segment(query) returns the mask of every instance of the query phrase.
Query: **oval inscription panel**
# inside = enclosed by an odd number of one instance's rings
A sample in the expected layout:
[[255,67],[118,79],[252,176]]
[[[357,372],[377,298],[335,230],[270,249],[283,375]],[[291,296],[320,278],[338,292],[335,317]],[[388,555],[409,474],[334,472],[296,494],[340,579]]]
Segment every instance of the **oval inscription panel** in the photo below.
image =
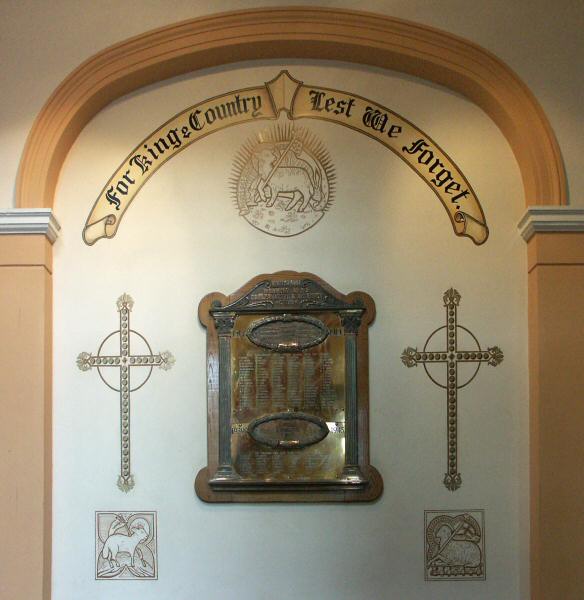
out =
[[325,421],[318,417],[299,412],[285,412],[281,413],[275,413],[261,417],[249,423],[247,430],[250,436],[258,443],[272,448],[291,449],[300,449],[320,442],[328,435],[329,430]]
[[269,317],[255,321],[250,325],[246,333],[251,342],[258,346],[279,352],[300,352],[306,349],[320,344],[328,337],[329,331],[325,324],[313,317],[296,315],[282,315]]

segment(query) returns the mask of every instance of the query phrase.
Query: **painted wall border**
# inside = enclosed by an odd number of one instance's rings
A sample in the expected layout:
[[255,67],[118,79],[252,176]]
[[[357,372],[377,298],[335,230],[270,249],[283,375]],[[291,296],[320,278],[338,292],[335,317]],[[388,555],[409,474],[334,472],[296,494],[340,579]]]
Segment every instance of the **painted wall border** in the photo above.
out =
[[[300,58],[344,61],[400,71],[437,83],[468,97],[492,118],[509,141],[523,177],[526,205],[566,205],[567,198],[566,180],[559,147],[545,114],[525,84],[498,58],[471,42],[430,27],[370,13],[321,8],[300,7],[251,10],[213,15],[153,30],[106,49],[83,63],[52,94],[34,123],[25,146],[17,179],[16,204],[18,208],[52,207],[59,173],[73,141],[92,117],[113,100],[146,85],[191,71],[247,60],[271,58]],[[553,263],[538,263],[529,274],[530,395],[531,426],[531,599],[536,600],[579,598],[584,595],[584,581],[577,563],[584,540],[584,526],[579,499],[584,493],[584,478],[574,481],[574,474],[584,473],[584,445],[578,420],[571,411],[568,421],[555,421],[561,399],[582,418],[584,411],[576,400],[584,387],[583,348],[574,341],[584,325],[580,299],[584,293],[583,262],[575,257],[567,266],[564,257],[581,252],[584,233],[535,233],[528,243],[528,254],[554,253]],[[27,520],[5,519],[3,531],[22,542],[0,561],[0,592],[16,600],[51,599],[51,412],[52,366],[51,245],[45,235],[0,235],[2,285],[15,292],[0,302],[7,334],[12,340],[11,357],[38,355],[38,368],[20,383],[12,361],[1,361],[0,380],[5,397],[19,399],[13,414],[7,414],[2,424],[8,432],[18,433],[16,442],[0,435],[0,452],[18,457],[18,464],[10,462],[2,474],[3,489],[27,489]],[[3,504],[7,515],[23,513],[12,495]],[[19,574],[24,563],[33,565],[24,581]],[[18,333],[9,328],[18,321]]]

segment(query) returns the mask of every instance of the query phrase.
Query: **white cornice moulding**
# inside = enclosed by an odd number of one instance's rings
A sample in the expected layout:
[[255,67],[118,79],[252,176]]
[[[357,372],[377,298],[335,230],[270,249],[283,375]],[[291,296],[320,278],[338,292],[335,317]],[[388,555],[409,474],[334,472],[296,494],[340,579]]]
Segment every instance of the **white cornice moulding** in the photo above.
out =
[[530,206],[518,224],[518,228],[521,235],[527,243],[535,233],[544,232],[577,232],[584,231],[584,207],[562,206],[542,206]]
[[58,233],[61,228],[54,216],[50,208],[16,208],[0,210],[0,234],[44,234],[52,244],[57,239]]

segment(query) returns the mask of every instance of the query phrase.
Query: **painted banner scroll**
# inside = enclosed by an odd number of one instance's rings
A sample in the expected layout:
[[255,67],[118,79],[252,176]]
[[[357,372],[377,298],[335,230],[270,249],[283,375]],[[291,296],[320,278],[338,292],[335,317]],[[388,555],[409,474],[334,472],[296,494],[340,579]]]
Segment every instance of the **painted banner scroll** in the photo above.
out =
[[201,102],[176,115],[142,141],[125,159],[103,188],[94,205],[83,230],[83,239],[89,246],[102,238],[110,238],[115,235],[123,216],[138,192],[145,183],[164,163],[197,140],[228,127],[252,121],[276,120],[283,110],[291,120],[317,119],[339,124],[366,135],[382,144],[401,158],[423,179],[436,195],[446,210],[456,235],[469,237],[477,245],[484,243],[489,233],[483,211],[474,191],[461,171],[443,150],[426,134],[410,122],[391,110],[362,97],[347,92],[307,85],[291,77],[287,71],[282,71],[276,78],[259,87],[237,90]]

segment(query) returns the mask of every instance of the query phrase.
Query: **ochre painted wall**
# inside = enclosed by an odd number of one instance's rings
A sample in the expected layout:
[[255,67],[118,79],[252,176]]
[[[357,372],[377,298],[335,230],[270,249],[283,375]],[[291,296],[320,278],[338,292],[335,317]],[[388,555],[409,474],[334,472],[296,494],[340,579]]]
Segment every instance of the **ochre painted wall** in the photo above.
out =
[[531,490],[532,500],[532,591],[537,599],[578,600],[584,596],[584,579],[578,575],[580,558],[578,548],[584,537],[584,523],[581,517],[584,492],[584,438],[583,434],[584,412],[583,399],[584,379],[584,237],[581,233],[539,233],[528,242],[528,253],[530,312],[531,458],[532,470]]
[[52,297],[51,246],[44,235],[0,236],[0,363],[1,367],[0,392],[2,415],[0,422],[0,528],[3,533],[2,556],[0,563],[0,597],[8,599],[49,598],[51,582],[52,439],[52,347],[51,343]]

